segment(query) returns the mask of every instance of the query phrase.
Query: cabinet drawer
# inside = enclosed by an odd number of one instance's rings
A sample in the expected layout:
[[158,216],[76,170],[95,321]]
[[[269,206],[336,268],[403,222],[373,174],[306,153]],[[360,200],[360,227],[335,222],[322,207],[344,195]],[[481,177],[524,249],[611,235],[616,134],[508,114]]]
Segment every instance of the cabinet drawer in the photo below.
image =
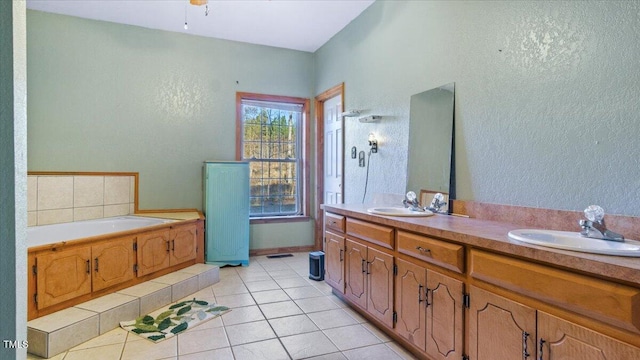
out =
[[343,216],[327,212],[326,214],[325,212],[325,227],[330,228],[344,233],[345,229],[345,217]]
[[459,273],[464,273],[464,246],[443,241],[402,231],[398,231],[397,235],[398,247],[399,252],[427,262],[435,264]]
[[487,252],[476,250],[472,250],[470,254],[470,273],[472,277],[516,292],[595,319],[638,333],[640,332],[640,289],[567,271]]
[[389,227],[383,226],[349,218],[346,218],[346,232],[350,235],[356,236],[362,239],[384,247],[386,248],[393,249],[394,243],[394,229]]

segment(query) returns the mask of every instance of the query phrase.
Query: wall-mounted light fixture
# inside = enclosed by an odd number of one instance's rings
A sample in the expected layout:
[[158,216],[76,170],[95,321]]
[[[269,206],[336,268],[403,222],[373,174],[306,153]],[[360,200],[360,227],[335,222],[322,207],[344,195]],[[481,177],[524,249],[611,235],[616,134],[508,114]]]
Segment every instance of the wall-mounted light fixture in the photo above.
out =
[[359,122],[364,123],[376,122],[382,119],[382,116],[376,115],[370,115],[368,116],[359,118]]
[[346,111],[341,113],[340,116],[345,117],[356,117],[360,115],[361,113],[361,111],[360,110],[352,109],[353,110]]
[[370,148],[371,153],[377,153],[378,149],[378,142],[374,134],[373,133],[369,133],[368,138],[368,142],[371,149]]

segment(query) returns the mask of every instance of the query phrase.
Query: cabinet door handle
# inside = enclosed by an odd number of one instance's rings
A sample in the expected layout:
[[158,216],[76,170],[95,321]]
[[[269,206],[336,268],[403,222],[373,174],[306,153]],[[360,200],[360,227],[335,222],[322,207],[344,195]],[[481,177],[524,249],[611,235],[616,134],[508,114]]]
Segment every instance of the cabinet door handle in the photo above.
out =
[[170,242],[168,241],[166,241],[166,252],[169,253],[170,251]]
[[97,257],[94,260],[95,264],[95,268],[94,271],[97,272],[98,272],[98,267],[99,261]]
[[543,360],[543,354],[544,344],[546,341],[541,338],[540,337],[539,344],[539,360]]
[[342,249],[340,249],[339,258],[340,258],[340,262],[342,262],[344,260],[343,256],[344,250]]
[[90,269],[91,265],[90,264],[90,260],[87,260],[86,263],[86,273],[89,274],[90,274]]
[[366,262],[363,258],[361,261],[361,269],[362,273],[365,273],[366,272],[365,267],[365,262]]
[[171,250],[175,251],[175,240],[170,241],[172,242],[172,246]]
[[416,246],[416,250],[420,251],[421,253],[424,252],[430,252],[430,249],[421,247],[422,246]]
[[366,269],[367,269],[366,273],[367,275],[371,274],[370,269],[370,264],[372,263],[367,261],[366,264],[367,264]]
[[523,359],[526,360],[530,355],[528,351],[528,341],[529,333],[523,331],[522,335],[523,347]]
[[418,303],[420,303],[425,300],[422,299],[422,291],[423,287],[420,283],[419,285],[418,290]]
[[[432,305],[432,301],[430,304],[429,299],[429,293],[431,292],[432,296],[433,294],[433,293],[431,289],[427,288],[425,288],[425,307],[430,307],[428,306]],[[433,302],[433,299],[432,300]]]

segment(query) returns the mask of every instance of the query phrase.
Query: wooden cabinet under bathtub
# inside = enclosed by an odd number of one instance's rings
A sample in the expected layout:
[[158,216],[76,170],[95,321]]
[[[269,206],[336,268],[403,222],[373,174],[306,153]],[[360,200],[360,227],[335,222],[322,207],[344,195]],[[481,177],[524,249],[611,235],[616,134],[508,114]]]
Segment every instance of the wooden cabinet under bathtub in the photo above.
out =
[[193,264],[199,252],[198,244],[203,241],[202,219],[184,224],[172,225],[160,229],[134,234],[116,237],[99,237],[92,239],[61,243],[29,251],[28,258],[29,273],[28,278],[28,319],[30,320],[133,285]]
[[480,360],[510,359],[539,360],[608,359],[640,359],[640,288],[524,259],[517,258],[447,239],[429,236],[383,222],[376,224],[369,215],[365,220],[327,210],[325,214],[325,279],[334,292],[389,335],[420,358],[435,360],[453,359]]

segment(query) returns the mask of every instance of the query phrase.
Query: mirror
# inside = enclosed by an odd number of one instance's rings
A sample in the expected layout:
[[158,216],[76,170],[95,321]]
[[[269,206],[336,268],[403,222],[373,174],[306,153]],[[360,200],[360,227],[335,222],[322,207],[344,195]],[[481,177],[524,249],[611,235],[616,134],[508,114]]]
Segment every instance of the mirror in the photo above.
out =
[[407,191],[421,192],[425,190],[432,195],[426,200],[420,199],[423,206],[427,206],[433,197],[433,193],[439,192],[453,198],[452,179],[452,154],[454,119],[454,82],[411,96],[410,103],[410,116],[408,152]]

